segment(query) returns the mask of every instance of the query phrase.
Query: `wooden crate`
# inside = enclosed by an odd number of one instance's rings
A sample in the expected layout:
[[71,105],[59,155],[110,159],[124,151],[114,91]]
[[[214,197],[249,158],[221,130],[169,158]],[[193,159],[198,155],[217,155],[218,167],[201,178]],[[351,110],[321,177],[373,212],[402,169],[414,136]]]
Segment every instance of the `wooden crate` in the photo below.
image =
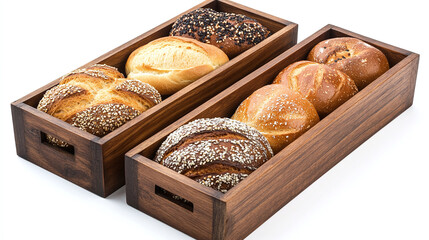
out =
[[[288,50],[205,103],[127,153],[125,162],[126,174],[126,195],[128,204],[152,216],[197,239],[242,239],[249,234],[302,191],[403,111],[412,105],[419,58],[419,55],[354,33],[331,25],[328,25],[297,45]],[[236,186],[225,194],[200,184],[151,160],[154,156],[158,148],[168,135],[182,125],[199,118],[230,117],[242,101],[258,88],[270,83],[281,70],[293,62],[305,59],[310,50],[319,42],[331,38],[345,36],[355,37],[374,45],[387,56],[391,69],[323,119],[308,131],[273,157]],[[190,201],[185,204],[172,198],[166,191]]]
[[[297,43],[297,24],[267,14],[227,0],[208,0],[198,5],[128,42],[112,50],[98,58],[82,66],[86,67],[97,63],[103,63],[117,67],[123,73],[125,64],[130,53],[137,48],[155,39],[168,35],[172,25],[177,18],[183,14],[201,7],[207,7],[220,11],[244,14],[257,20],[274,33],[265,40],[234,58],[222,66],[201,78],[175,94],[169,96],[160,103],[106,136],[100,138],[79,129],[36,109],[38,103],[46,91],[59,83],[58,79],[12,103],[12,113],[17,154],[21,157],[82,187],[101,196],[105,197],[124,185],[124,154],[133,147],[215,95]],[[65,150],[46,143],[46,134],[52,135],[69,143],[72,147]]]

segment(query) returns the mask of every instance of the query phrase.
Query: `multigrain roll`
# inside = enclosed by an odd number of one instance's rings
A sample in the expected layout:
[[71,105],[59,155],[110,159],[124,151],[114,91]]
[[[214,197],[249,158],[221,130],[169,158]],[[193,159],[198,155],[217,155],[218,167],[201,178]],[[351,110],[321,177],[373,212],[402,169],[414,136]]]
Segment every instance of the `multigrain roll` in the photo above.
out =
[[241,14],[218,12],[209,8],[200,8],[182,16],[174,23],[170,32],[170,36],[181,36],[196,39],[202,42],[211,44],[221,49],[227,54],[229,58],[233,58],[243,52],[267,38],[270,34],[270,31],[256,20]]
[[127,78],[136,79],[149,84],[156,88],[161,95],[171,95],[186,86],[225,63],[229,60],[227,56],[223,51],[216,47],[208,44],[202,43],[194,39],[179,37],[165,37],[154,40],[132,52],[127,61],[125,67]]
[[327,115],[358,92],[358,90],[353,80],[349,76],[338,70],[330,67],[327,65],[309,61],[299,61],[288,66],[278,74],[273,83],[276,84],[280,84],[294,91],[298,92],[313,104],[320,116],[325,116]]
[[[62,77],[60,83],[46,92],[36,108],[40,110],[94,135],[101,137],[107,134],[148,109],[161,102],[161,96],[153,87],[148,84],[135,80],[122,78],[124,77],[117,69],[110,66],[97,64],[88,68],[76,70]],[[47,136],[48,141],[63,148],[69,145],[65,142],[51,136]]]
[[313,126],[319,121],[319,117],[313,105],[298,93],[291,90],[279,84],[271,84],[263,87],[257,90],[240,104],[232,118],[253,127],[263,134],[267,139],[275,153],[277,153]]
[[378,49],[356,38],[344,37],[339,38],[334,38],[318,43],[310,52],[308,56],[308,60],[328,65],[345,73],[352,78],[357,86],[360,90],[380,76],[389,69],[389,64],[385,55]]
[[243,123],[227,118],[208,118],[204,119],[199,119],[182,126],[168,136],[159,149],[156,154],[155,161],[177,172],[189,177],[202,184],[222,192],[225,192],[237,184],[265,162],[272,157],[273,153],[266,138],[255,129]]

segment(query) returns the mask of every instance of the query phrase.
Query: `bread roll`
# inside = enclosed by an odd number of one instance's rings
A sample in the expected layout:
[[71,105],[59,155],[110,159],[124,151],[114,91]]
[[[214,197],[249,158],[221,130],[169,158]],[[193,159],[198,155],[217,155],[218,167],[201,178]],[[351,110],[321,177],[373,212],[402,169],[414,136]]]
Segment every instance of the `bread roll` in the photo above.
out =
[[255,129],[237,121],[226,118],[208,118],[206,119],[199,119],[182,126],[168,136],[159,149],[156,154],[155,161],[175,171],[191,178],[202,184],[222,192],[226,192],[260,166],[271,157],[273,153],[265,137]]
[[299,94],[279,84],[271,84],[263,87],[257,90],[240,104],[232,118],[255,128],[265,136],[273,149],[274,153],[278,152],[309,129],[319,121],[319,117],[313,105],[306,99]]
[[[161,101],[161,96],[153,87],[148,84],[135,80],[115,77],[123,77],[123,75],[114,68],[106,65],[95,65],[85,69],[80,69],[64,76],[61,80],[59,84],[46,92],[36,108],[81,129],[97,136],[102,137]],[[68,144],[51,136],[47,136],[48,141],[65,148]]]
[[300,61],[290,65],[280,72],[273,82],[276,84],[281,84],[294,91],[297,91],[314,105],[317,111],[320,116],[325,116],[327,115],[358,92],[356,85],[350,77],[340,71],[323,64],[307,61]]
[[125,66],[127,78],[136,79],[149,84],[156,88],[161,95],[170,95],[178,91],[211,71],[227,62],[228,58],[220,49],[211,45],[202,43],[193,39],[178,37],[164,37],[153,41],[135,50],[129,57]]
[[352,78],[357,86],[360,90],[380,76],[389,69],[389,64],[385,55],[378,49],[356,38],[344,37],[339,38],[334,38],[318,43],[310,52],[308,56],[308,60],[320,63],[326,64],[343,72]]
[[208,8],[200,8],[182,16],[174,23],[170,32],[170,36],[181,36],[196,39],[202,42],[211,44],[221,49],[227,54],[229,58],[233,58],[243,52],[267,38],[270,34],[270,31],[256,20],[241,14],[218,12]]

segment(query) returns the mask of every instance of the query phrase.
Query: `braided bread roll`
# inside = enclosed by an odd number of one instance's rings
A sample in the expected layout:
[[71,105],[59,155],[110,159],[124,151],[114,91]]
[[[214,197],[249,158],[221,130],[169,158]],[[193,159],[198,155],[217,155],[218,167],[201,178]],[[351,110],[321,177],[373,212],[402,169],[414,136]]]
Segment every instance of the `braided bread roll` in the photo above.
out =
[[168,136],[159,149],[156,154],[155,161],[175,171],[191,178],[202,184],[222,192],[225,192],[237,184],[265,162],[272,157],[273,153],[265,137],[255,129],[243,123],[227,118],[209,118],[205,119],[199,119],[182,126]]
[[[59,84],[46,92],[36,108],[83,130],[100,137],[104,136],[140,114],[161,101],[161,95],[150,85],[137,80],[125,79],[123,75],[115,68],[110,66],[97,64],[85,69],[80,69],[63,76]],[[63,141],[55,138],[51,136],[47,136],[48,141],[54,144],[64,147],[69,145]]]
[[298,92],[313,104],[320,116],[325,116],[336,109],[340,105],[345,102],[358,92],[358,90],[353,80],[347,75],[340,71],[323,64],[307,61],[299,61],[288,66],[278,74],[273,83],[276,84],[281,84],[294,91]]
[[345,73],[353,79],[360,90],[380,76],[389,69],[389,64],[385,55],[378,49],[356,38],[344,37],[339,38],[334,38],[318,43],[310,52],[307,59],[311,61],[326,64]]
[[263,87],[257,90],[241,103],[231,118],[245,123],[261,132],[267,139],[275,154],[281,150],[294,140],[300,136],[319,121],[319,117],[313,105],[298,93],[291,90],[279,84],[271,84]]

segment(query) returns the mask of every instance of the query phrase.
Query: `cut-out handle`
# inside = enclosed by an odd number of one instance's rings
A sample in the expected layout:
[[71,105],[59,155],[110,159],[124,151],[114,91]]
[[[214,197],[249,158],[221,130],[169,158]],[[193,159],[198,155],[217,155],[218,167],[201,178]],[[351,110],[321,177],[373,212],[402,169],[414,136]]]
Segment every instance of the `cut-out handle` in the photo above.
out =
[[[49,142],[48,139],[47,134],[41,131],[40,130],[40,134],[41,142],[46,145],[59,150],[62,151],[69,153],[73,155],[74,155],[75,151],[73,146],[68,143],[68,145],[67,147],[63,147],[57,146]],[[59,140],[61,140],[60,138]]]
[[187,200],[160,187],[156,185],[155,186],[155,194],[164,198],[186,209],[192,212],[193,212],[193,203],[188,200]]

